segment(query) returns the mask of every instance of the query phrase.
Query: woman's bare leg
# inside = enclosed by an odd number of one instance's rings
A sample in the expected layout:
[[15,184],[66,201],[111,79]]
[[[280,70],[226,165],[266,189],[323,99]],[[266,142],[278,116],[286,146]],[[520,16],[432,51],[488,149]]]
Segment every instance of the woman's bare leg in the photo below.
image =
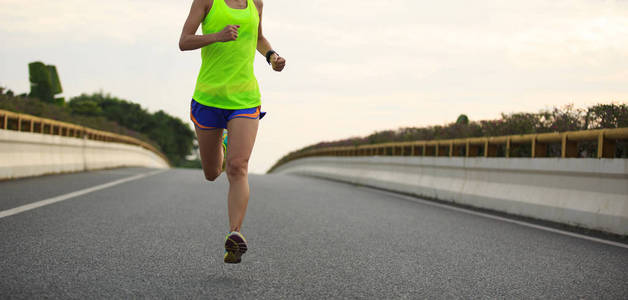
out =
[[206,180],[213,181],[222,173],[223,155],[222,139],[223,129],[221,128],[211,130],[205,130],[196,128],[196,132],[198,140],[202,166]]
[[229,136],[228,140],[226,172],[230,183],[228,198],[228,208],[230,231],[240,231],[245,216],[249,198],[248,169],[248,162],[254,145],[259,123],[259,119],[235,118],[228,122],[228,132]]

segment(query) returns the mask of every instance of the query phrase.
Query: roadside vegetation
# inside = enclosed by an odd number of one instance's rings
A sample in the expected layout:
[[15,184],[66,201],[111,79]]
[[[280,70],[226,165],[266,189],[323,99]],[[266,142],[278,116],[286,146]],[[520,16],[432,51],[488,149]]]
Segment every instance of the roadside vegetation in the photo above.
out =
[[[428,140],[435,140],[509,135],[539,133],[558,132],[594,129],[628,127],[628,105],[624,103],[611,103],[607,104],[598,104],[585,108],[576,108],[572,105],[540,111],[536,113],[502,113],[499,119],[471,121],[466,115],[460,115],[455,122],[441,125],[422,127],[404,127],[394,130],[388,130],[378,131],[363,137],[354,137],[333,141],[325,141],[305,147],[284,156],[282,160],[289,155],[309,150],[335,146],[351,146],[397,142]],[[520,156],[525,156],[526,149],[514,149],[515,152],[521,152]],[[622,150],[622,157],[626,155]]]
[[29,76],[31,83],[31,92],[27,94],[15,95],[13,91],[0,88],[0,109],[71,123],[109,132],[130,136],[151,144],[164,153],[174,167],[200,167],[200,163],[196,160],[189,161],[185,158],[191,154],[194,147],[195,133],[180,119],[169,115],[163,111],[151,113],[138,104],[100,92],[91,94],[84,94],[72,98],[66,102],[64,98],[55,98],[62,90],[55,66],[45,65],[39,61],[29,64]]

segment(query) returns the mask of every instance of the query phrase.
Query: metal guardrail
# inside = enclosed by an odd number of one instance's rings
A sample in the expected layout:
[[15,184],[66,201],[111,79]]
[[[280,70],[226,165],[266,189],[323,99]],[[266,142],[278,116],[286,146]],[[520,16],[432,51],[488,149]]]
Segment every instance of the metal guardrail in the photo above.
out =
[[499,147],[503,147],[503,157],[511,157],[511,150],[513,145],[529,144],[531,148],[531,158],[548,157],[550,144],[560,144],[560,158],[578,158],[578,142],[592,141],[597,143],[596,158],[614,158],[616,154],[616,140],[628,139],[628,128],[616,128],[614,129],[606,129],[533,134],[453,139],[443,140],[419,141],[336,147],[330,147],[293,153],[285,157],[276,163],[271,170],[289,161],[301,158],[316,156],[423,156],[464,157],[497,157]]
[[34,116],[26,114],[20,114],[4,110],[0,110],[0,129],[20,131],[52,135],[85,139],[107,142],[121,143],[139,146],[155,153],[167,162],[169,162],[166,156],[153,146],[136,138],[90,128],[73,124]]

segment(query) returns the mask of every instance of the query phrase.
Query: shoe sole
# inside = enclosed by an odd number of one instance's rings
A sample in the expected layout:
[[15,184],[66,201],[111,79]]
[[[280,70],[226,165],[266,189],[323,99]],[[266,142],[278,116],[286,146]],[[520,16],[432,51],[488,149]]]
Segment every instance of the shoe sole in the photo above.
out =
[[225,249],[226,251],[224,259],[224,263],[241,263],[241,256],[249,249],[246,243],[240,236],[236,235],[230,235],[225,242]]

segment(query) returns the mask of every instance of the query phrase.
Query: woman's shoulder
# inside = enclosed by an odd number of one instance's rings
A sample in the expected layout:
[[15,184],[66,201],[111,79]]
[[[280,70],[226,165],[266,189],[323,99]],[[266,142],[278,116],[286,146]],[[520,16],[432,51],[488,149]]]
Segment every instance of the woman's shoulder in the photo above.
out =
[[254,3],[258,9],[261,9],[263,6],[263,1],[261,0],[253,0]]
[[200,0],[202,1],[205,8],[205,14],[207,15],[211,9],[214,3],[214,0]]
[[192,4],[199,8],[203,7],[202,8],[206,11],[206,14],[211,8],[213,4],[214,0],[194,0],[194,4]]

